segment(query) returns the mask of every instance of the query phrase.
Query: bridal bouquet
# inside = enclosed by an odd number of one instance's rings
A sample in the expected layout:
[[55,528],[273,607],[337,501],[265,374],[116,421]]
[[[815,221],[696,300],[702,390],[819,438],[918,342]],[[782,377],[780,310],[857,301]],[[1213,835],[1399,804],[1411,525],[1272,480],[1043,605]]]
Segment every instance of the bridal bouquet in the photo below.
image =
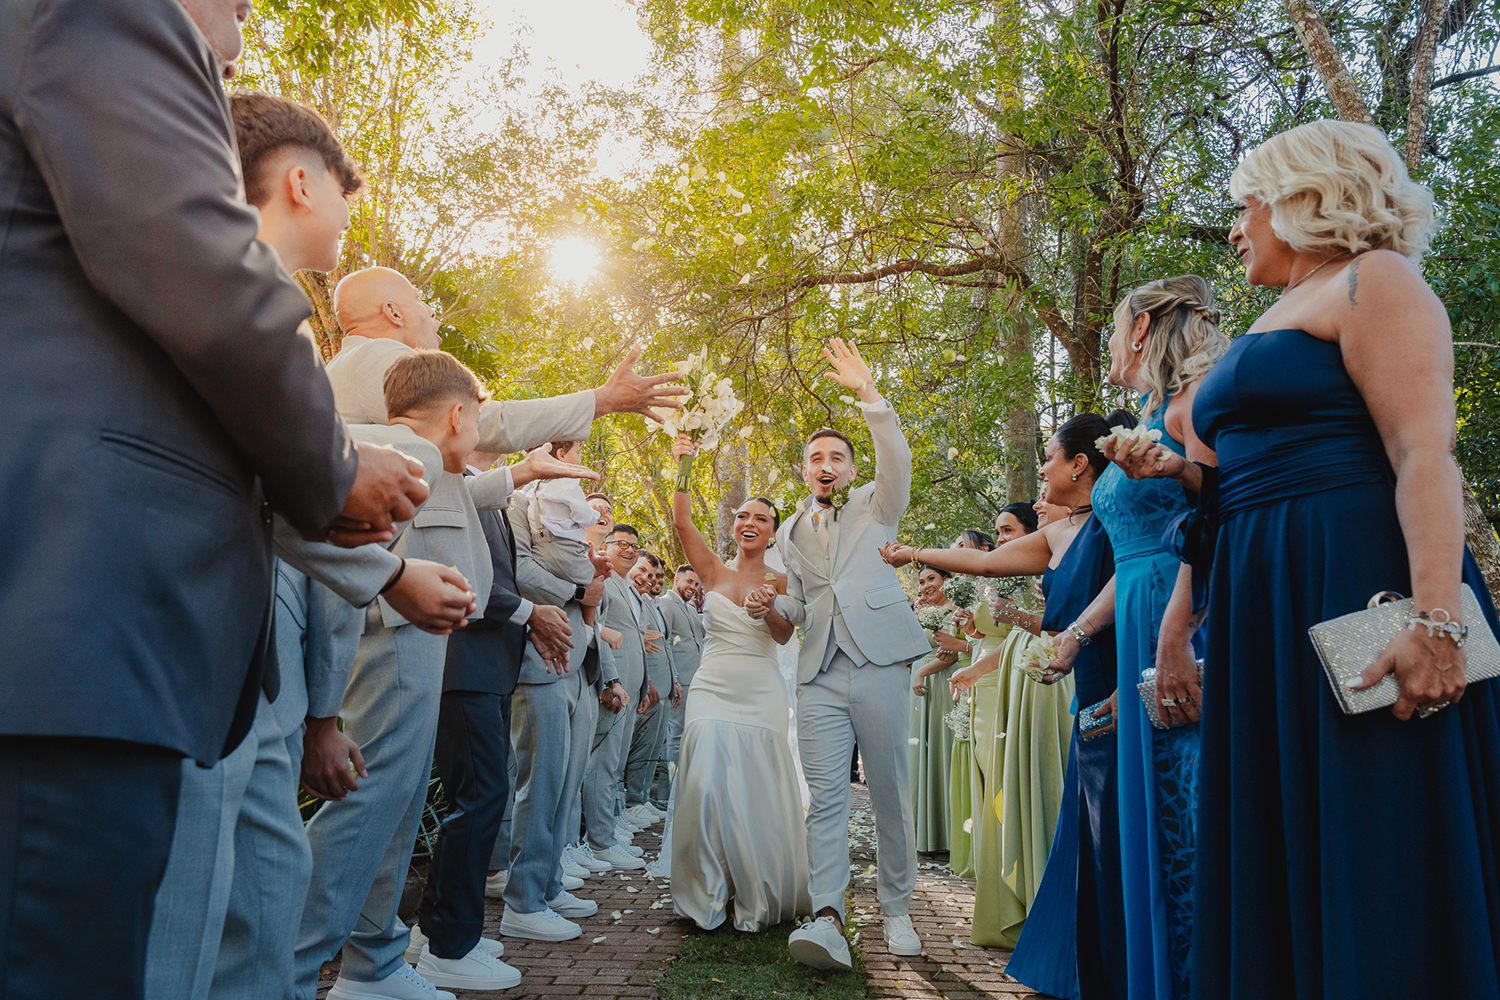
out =
[[[735,395],[730,378],[717,376],[709,364],[709,349],[705,346],[702,351],[676,363],[675,367],[682,377],[680,381],[687,386],[682,410],[656,411],[661,420],[660,431],[672,438],[686,432],[699,447],[715,448],[723,431],[744,408],[744,403]],[[676,490],[687,492],[693,455],[686,455],[679,462]]]
[[1148,429],[1144,426],[1128,429],[1121,425],[1112,426],[1109,434],[1098,438],[1094,442],[1097,449],[1103,452],[1110,440],[1115,440],[1117,454],[1128,454],[1139,445],[1160,442],[1163,432],[1159,429]]
[[1048,664],[1058,655],[1059,649],[1056,637],[1045,634],[1031,638],[1022,654],[1017,661],[1016,668],[1031,679],[1040,683],[1049,673]]

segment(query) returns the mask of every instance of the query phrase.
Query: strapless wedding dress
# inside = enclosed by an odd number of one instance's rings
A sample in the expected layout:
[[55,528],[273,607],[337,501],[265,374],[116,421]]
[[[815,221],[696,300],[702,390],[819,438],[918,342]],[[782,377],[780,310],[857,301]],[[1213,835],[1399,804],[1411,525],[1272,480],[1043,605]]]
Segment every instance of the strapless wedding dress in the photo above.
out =
[[705,606],[706,636],[700,665],[688,693],[671,812],[670,871],[674,910],[708,930],[722,925],[732,904],[734,926],[741,931],[757,931],[811,912],[804,812],[788,740],[789,701],[778,663],[778,649],[765,624],[722,595],[710,593]]

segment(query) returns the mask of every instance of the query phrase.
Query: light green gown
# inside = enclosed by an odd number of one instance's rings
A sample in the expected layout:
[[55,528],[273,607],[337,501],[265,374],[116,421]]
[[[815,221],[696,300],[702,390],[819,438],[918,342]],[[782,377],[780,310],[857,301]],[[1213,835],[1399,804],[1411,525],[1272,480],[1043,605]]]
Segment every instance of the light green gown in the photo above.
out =
[[[972,853],[976,893],[970,940],[977,944],[1000,943],[1009,915],[1000,910],[1001,862],[1001,833],[998,815],[993,806],[999,787],[999,773],[1003,758],[1003,730],[1002,679],[1009,667],[1003,657],[997,669],[979,679],[971,692],[971,752],[970,793],[972,830]],[[1003,644],[1014,628],[1010,624],[996,623],[989,612],[988,603],[982,601],[976,611],[975,625],[982,635],[975,648],[973,659],[978,659]]]
[[[943,715],[953,706],[948,686],[948,676],[969,663],[969,655],[961,654],[957,662],[927,677],[927,695],[910,694],[909,763],[917,850],[921,852],[943,852],[949,850],[952,838],[950,828],[950,774],[954,743],[953,732],[943,721]],[[913,666],[913,670],[930,661],[929,657]],[[939,647],[929,634],[934,651]]]

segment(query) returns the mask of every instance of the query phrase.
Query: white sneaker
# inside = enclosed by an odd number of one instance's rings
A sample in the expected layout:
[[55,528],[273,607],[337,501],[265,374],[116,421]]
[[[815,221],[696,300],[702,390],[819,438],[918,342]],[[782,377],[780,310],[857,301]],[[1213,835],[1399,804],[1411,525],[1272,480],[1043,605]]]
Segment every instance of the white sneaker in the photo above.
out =
[[454,994],[438,989],[403,962],[396,972],[380,981],[367,983],[346,980],[341,974],[327,996],[330,1000],[456,1000]]
[[919,937],[913,926],[909,915],[884,916],[884,932],[888,950],[893,955],[910,957],[922,955],[922,945]]
[[477,946],[460,959],[444,959],[433,955],[429,948],[424,948],[416,969],[420,975],[436,985],[469,990],[502,990],[512,988],[520,984],[522,977],[520,972],[491,954],[481,946]]
[[560,865],[563,875],[585,880],[590,873],[588,869],[580,865],[572,859],[570,853],[565,850],[560,860]]
[[564,890],[558,896],[546,901],[546,907],[561,916],[569,918],[588,917],[597,914],[599,908],[596,902],[575,897],[571,892]]
[[645,851],[639,846],[631,844],[626,844],[622,845],[617,845],[617,849],[622,850],[626,853],[638,858],[644,857]]
[[636,833],[641,832],[648,828],[649,824],[642,821],[633,815],[627,810],[617,817],[617,824]]
[[646,863],[633,855],[627,853],[616,846],[594,854],[598,860],[610,863],[610,871],[629,871],[643,869]]
[[501,921],[501,933],[507,936],[554,942],[570,940],[581,936],[582,932],[580,925],[564,918],[549,908],[535,913],[523,914],[512,911],[507,907]]
[[[428,945],[429,940],[416,924],[410,928],[410,943],[404,955],[406,961],[414,966],[420,959],[424,947]],[[504,953],[504,944],[497,940],[488,938],[481,938],[477,945],[496,958],[502,957]]]
[[852,965],[848,945],[834,918],[830,916],[824,916],[810,922],[792,932],[788,942],[789,953],[796,961],[819,970],[852,971]]
[[574,860],[582,867],[588,869],[591,873],[596,874],[610,871],[613,867],[610,863],[598,860],[588,843],[582,843],[571,848]]
[[661,821],[660,815],[647,804],[641,804],[626,810],[626,814],[632,818],[636,823],[644,828],[648,828]]
[[486,898],[498,899],[502,898],[508,881],[508,871],[499,871],[495,875],[486,877],[485,894]]
[[631,828],[623,823],[617,823],[615,830],[616,840],[622,844],[632,844],[635,833],[640,831]]
[[582,888],[584,884],[584,878],[576,877],[564,873],[561,878],[562,889],[570,891],[576,889]]

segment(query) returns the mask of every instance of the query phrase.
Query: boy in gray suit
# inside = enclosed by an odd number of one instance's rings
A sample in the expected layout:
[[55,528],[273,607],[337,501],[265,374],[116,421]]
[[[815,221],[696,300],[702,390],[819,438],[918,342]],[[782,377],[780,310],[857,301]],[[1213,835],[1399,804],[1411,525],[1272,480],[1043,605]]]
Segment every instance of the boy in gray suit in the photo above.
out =
[[[823,353],[834,369],[827,376],[857,394],[875,445],[877,467],[874,482],[849,491],[857,472],[850,439],[832,428],[816,431],[805,446],[802,473],[812,493],[782,525],[776,540],[788,566],[787,594],[775,598],[775,610],[793,624],[807,626],[799,654],[797,705],[799,750],[812,798],[807,820],[811,899],[817,918],[790,935],[789,949],[794,958],[820,969],[850,969],[849,953],[842,933],[845,891],[849,881],[849,763],[855,742],[859,744],[876,821],[878,874],[877,894],[885,915],[885,939],[892,954],[918,955],[922,946],[906,912],[916,873],[915,834],[907,759],[909,663],[930,649],[894,570],[880,556],[879,547],[893,539],[910,497],[911,455],[895,413],[874,387],[872,374],[854,346],[835,338]],[[751,614],[762,617],[770,610],[759,600]]]

